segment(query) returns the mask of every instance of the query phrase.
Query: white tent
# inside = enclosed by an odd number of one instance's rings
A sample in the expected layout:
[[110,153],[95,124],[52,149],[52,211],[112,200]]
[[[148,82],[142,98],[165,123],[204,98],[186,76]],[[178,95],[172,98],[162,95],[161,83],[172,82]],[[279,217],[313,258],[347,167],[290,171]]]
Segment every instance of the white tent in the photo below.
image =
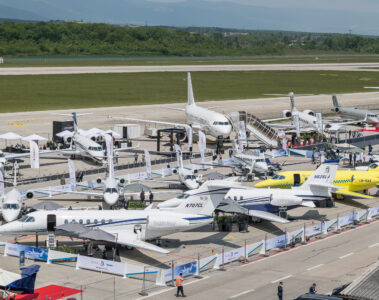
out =
[[7,271],[3,269],[0,269],[0,286],[6,286],[13,282],[22,278],[21,274],[19,274]]
[[17,134],[12,132],[10,132],[0,135],[0,139],[12,140],[16,140],[24,138],[23,137]]
[[88,135],[94,136],[98,136],[106,134],[104,133],[106,132],[102,130],[97,128],[92,128],[88,130],[87,130],[85,134],[85,135],[90,136]]
[[334,132],[341,131],[346,131],[347,129],[345,125],[339,124],[332,124],[330,128],[327,130],[332,131],[336,131]]
[[67,130],[65,130],[55,135],[59,136],[57,137],[72,137],[74,134],[75,133]]
[[22,140],[29,141],[45,141],[48,139],[46,138],[45,138],[36,134],[31,134],[33,135],[30,135],[26,137],[22,138]]
[[105,132],[105,133],[110,134],[115,138],[121,138],[121,135],[118,133],[112,130],[108,130],[106,131]]

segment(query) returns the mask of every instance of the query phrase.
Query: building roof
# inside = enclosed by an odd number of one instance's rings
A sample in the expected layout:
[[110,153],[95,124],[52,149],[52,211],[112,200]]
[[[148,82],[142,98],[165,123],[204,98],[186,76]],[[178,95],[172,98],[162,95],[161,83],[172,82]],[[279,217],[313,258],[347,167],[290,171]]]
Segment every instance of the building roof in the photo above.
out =
[[346,288],[340,294],[346,296],[350,299],[365,300],[375,300],[379,299],[379,260],[372,265],[369,269],[356,279]]

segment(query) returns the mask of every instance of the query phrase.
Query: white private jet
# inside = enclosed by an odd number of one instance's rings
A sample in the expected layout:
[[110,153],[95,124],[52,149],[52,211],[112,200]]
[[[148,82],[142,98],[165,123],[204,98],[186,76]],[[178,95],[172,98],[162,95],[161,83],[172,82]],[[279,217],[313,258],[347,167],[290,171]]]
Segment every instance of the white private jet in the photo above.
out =
[[183,111],[186,113],[187,124],[168,122],[148,120],[139,119],[124,117],[116,117],[132,121],[159,124],[185,128],[186,126],[190,125],[193,129],[200,130],[214,137],[228,137],[232,130],[232,126],[230,122],[226,116],[222,114],[196,105],[193,93],[191,77],[190,73],[188,73],[188,97],[187,104],[185,109],[173,108],[171,109]]
[[[276,124],[270,123],[270,126],[274,127],[281,128],[295,129],[296,127],[295,123],[294,116],[298,116],[300,128],[311,128],[317,131],[319,130],[318,125],[317,118],[315,112],[311,110],[307,110],[301,111],[297,110],[295,103],[295,99],[294,101],[295,96],[309,96],[309,94],[296,95],[292,91],[288,94],[267,94],[265,95],[282,96],[290,96],[291,110],[285,110],[282,112],[283,116],[281,120],[288,119],[292,118],[294,124],[290,125],[280,124]],[[333,125],[344,125],[355,124],[359,123],[366,122],[367,118],[367,114],[366,116],[360,120],[357,120],[345,122],[337,123],[332,123],[322,124],[322,131],[329,128]],[[271,120],[263,120],[268,122],[277,120],[281,119],[273,119]]]
[[58,114],[64,116],[70,116],[73,118],[74,126],[74,133],[72,137],[72,145],[76,148],[74,149],[62,150],[58,150],[58,152],[64,155],[70,155],[75,156],[77,155],[83,157],[88,158],[99,164],[103,164],[105,158],[105,154],[103,149],[101,145],[97,143],[90,138],[86,136],[81,134],[78,129],[78,125],[77,118],[79,116],[89,115],[91,113],[86,113],[78,114],[74,112],[70,114]]
[[183,200],[178,207],[169,209],[154,209],[150,206],[144,210],[82,210],[78,211],[74,210],[64,210],[36,211],[24,216],[19,220],[5,224],[0,227],[0,233],[5,235],[12,234],[45,233],[49,230],[62,225],[70,223],[74,223],[87,229],[94,228],[112,235],[113,239],[107,241],[126,246],[139,248],[167,254],[170,251],[154,245],[146,241],[177,232],[190,230],[213,222],[212,213],[223,199],[224,194],[218,192],[220,189],[220,182],[207,182],[200,187],[197,192]]
[[[1,205],[0,208],[2,217],[5,222],[11,222],[15,220],[19,217],[21,210],[21,204],[24,199],[30,199],[34,197],[34,191],[27,191],[23,196],[17,188],[17,177],[15,173],[14,175],[13,188],[8,192],[0,195],[0,201]],[[2,174],[0,176],[0,185],[2,185],[1,190],[4,190],[4,182]]]

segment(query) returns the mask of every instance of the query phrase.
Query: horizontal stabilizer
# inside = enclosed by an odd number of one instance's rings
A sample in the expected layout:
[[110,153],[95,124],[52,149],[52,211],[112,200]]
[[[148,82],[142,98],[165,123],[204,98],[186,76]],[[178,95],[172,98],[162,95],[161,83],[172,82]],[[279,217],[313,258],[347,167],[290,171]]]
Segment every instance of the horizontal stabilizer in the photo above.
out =
[[316,206],[313,201],[303,201],[302,204],[302,206],[306,207],[315,208]]
[[167,250],[147,242],[137,239],[136,235],[131,231],[127,231],[129,232],[118,232],[117,239],[117,243],[121,245],[143,249],[147,250],[164,254],[167,254],[171,252]]
[[263,211],[257,210],[249,210],[248,212],[250,216],[256,217],[262,219],[274,222],[285,223],[289,223],[289,221],[288,220],[271,213]]

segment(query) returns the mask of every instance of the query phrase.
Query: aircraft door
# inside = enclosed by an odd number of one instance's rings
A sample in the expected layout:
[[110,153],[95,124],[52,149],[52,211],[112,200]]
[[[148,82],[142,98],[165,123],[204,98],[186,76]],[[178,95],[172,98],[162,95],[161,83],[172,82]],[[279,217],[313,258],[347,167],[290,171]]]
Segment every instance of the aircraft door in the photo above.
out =
[[301,181],[300,174],[294,174],[294,186],[299,186],[301,185]]
[[47,217],[47,231],[55,231],[56,221],[56,215],[54,214],[48,214]]
[[128,138],[128,129],[125,125],[123,128],[122,126],[123,135],[122,133],[122,138]]

